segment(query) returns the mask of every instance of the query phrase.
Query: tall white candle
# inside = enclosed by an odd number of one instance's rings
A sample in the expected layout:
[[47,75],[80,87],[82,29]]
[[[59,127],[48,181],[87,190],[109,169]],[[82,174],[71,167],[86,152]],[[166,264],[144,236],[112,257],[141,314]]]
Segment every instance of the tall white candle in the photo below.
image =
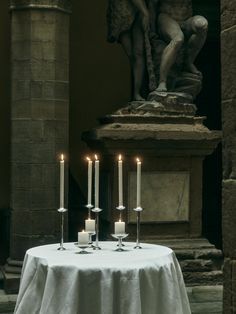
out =
[[60,167],[60,208],[64,208],[64,156],[65,155],[61,154]]
[[115,234],[124,234],[125,232],[125,222],[122,222],[120,219],[119,222],[115,222]]
[[118,188],[119,202],[119,206],[123,206],[123,162],[121,156],[122,155],[119,155],[118,166]]
[[97,155],[95,155],[95,208],[99,208],[99,161]]
[[83,230],[82,232],[78,232],[78,244],[81,245],[88,245],[89,240],[89,236],[88,232],[86,232]]
[[92,160],[89,159],[91,158],[87,157],[88,163],[88,189],[87,194],[88,192],[87,199],[87,204],[90,205],[91,205],[91,201],[92,189]]
[[141,162],[137,157],[137,202],[136,206],[139,207],[141,207]]
[[93,219],[88,219],[86,220],[85,221],[85,228],[86,232],[95,232],[95,220]]

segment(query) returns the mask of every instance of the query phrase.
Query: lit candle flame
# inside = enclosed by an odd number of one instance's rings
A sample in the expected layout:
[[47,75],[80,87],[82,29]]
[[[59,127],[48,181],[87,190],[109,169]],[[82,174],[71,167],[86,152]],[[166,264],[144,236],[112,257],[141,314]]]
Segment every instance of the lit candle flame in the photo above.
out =
[[95,159],[98,160],[98,157],[95,153]]
[[61,161],[64,161],[64,154],[61,154]]
[[89,161],[92,160],[88,157],[85,158]]
[[136,159],[137,163],[140,163],[140,159],[138,158]]
[[85,232],[83,229],[82,232]]
[[121,222],[121,219],[119,219],[119,222]]
[[121,153],[119,156],[119,159],[121,162],[122,158]]

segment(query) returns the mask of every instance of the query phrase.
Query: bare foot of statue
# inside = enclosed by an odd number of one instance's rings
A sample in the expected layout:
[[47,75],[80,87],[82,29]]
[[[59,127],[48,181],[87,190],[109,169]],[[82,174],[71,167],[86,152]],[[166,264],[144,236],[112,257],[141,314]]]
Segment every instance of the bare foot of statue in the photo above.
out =
[[158,92],[167,92],[167,89],[166,82],[163,81],[159,83],[159,85],[156,90]]
[[139,94],[135,94],[134,97],[134,101],[145,101],[145,99]]
[[196,67],[193,63],[186,63],[185,66],[185,70],[188,72],[201,76],[202,74]]

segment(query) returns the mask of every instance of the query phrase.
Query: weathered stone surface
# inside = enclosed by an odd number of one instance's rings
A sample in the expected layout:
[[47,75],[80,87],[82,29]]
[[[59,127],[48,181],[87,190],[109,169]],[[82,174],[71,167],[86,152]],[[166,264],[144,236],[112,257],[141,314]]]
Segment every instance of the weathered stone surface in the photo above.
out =
[[223,280],[223,278],[222,271],[220,271],[216,270],[218,271],[204,272],[184,272],[183,275],[185,283],[189,286],[204,285],[221,285]]
[[22,9],[29,9],[34,8],[41,9],[39,8],[46,9],[54,9],[70,12],[71,8],[71,0],[11,0],[10,2],[12,11],[13,10]]
[[235,1],[233,0],[221,0],[221,24],[222,30],[224,30],[233,26],[236,25],[236,8]]
[[236,232],[234,232],[236,224],[236,180],[224,180],[223,183],[223,208],[222,215],[223,233],[223,237],[224,253],[226,257],[236,258]]
[[222,99],[225,100],[236,98],[236,90],[235,85],[233,82],[235,81],[236,73],[236,53],[235,55],[236,47],[236,26],[231,28],[233,29],[224,31],[221,33],[221,37],[222,67]]
[[[59,218],[57,210],[59,206],[59,163],[57,159],[62,151],[65,155],[68,147],[68,126],[69,86],[68,82],[69,52],[69,15],[64,13],[69,7],[69,1],[59,0],[25,1],[11,1],[12,17],[12,101],[11,166],[11,173],[12,177],[11,194],[12,224],[10,254],[13,260],[22,260],[27,249],[33,246],[59,241]],[[10,278],[7,273],[13,272],[13,268],[8,265],[5,270],[6,285],[9,289],[7,282]],[[65,171],[65,205],[67,202],[67,174],[68,168],[66,164]],[[15,285],[20,278],[10,281]]]

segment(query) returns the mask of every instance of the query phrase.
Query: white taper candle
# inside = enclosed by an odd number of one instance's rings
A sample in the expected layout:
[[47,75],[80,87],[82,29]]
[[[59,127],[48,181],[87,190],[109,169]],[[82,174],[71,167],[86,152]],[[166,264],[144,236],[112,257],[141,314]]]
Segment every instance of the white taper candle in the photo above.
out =
[[64,156],[65,155],[61,154],[60,167],[60,208],[64,208]]
[[141,207],[141,162],[137,157],[137,202],[136,206],[139,207]]
[[119,206],[123,206],[123,162],[121,156],[122,155],[119,155],[118,166],[118,188],[119,202]]
[[95,155],[95,208],[99,208],[99,161],[97,155]]
[[92,159],[91,161],[89,157],[87,157],[88,163],[88,181],[87,202],[88,205],[91,205],[92,188]]

